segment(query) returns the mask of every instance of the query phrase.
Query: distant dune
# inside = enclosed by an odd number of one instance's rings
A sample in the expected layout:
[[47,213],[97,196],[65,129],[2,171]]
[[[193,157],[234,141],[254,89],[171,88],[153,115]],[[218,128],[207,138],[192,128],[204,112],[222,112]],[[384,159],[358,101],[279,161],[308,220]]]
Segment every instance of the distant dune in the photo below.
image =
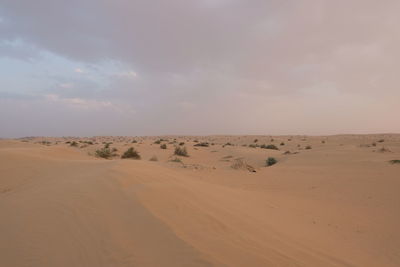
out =
[[[0,266],[216,266],[400,266],[400,211],[400,165],[394,161],[400,159],[400,134],[395,134],[376,135],[296,136],[196,136],[57,138],[30,138],[0,141]],[[183,156],[176,152],[176,147],[185,148],[188,155]],[[135,148],[126,154],[127,159],[120,158],[131,147]]]

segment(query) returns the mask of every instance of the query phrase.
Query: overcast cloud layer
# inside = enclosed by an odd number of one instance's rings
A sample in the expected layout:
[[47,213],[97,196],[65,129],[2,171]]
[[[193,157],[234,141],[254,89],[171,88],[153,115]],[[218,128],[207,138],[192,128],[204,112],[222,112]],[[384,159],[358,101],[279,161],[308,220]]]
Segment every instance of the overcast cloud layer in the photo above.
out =
[[61,0],[0,0],[0,137],[40,135],[147,135],[170,134],[313,134],[400,132],[400,90],[399,86],[400,68],[400,0],[375,1],[367,0],[338,1],[318,0],[259,1],[231,0]]

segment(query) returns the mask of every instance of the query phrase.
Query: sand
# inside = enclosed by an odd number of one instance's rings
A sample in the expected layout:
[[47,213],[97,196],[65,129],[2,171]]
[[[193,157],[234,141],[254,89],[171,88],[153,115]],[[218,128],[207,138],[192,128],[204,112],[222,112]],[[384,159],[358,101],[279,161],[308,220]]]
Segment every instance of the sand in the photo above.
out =
[[[28,138],[17,140],[0,140],[0,266],[400,266],[400,193],[400,164],[390,164],[389,160],[400,159],[400,134],[379,135],[291,136],[197,136],[58,138]],[[104,146],[103,142],[112,142],[109,148],[116,148],[119,155],[132,146],[141,154],[141,160],[123,160],[118,157],[103,159],[94,156],[95,151]],[[190,157],[178,157],[182,162],[173,162],[174,146],[184,141]],[[275,157],[279,163],[268,167],[264,166],[268,157]],[[167,150],[153,143],[160,138],[166,139]],[[279,150],[259,148],[263,144],[274,144]],[[236,160],[244,162],[243,168],[231,168]],[[202,142],[209,142],[209,147],[193,146]],[[76,147],[69,146],[72,141],[78,142]],[[148,161],[155,155],[158,161]]]

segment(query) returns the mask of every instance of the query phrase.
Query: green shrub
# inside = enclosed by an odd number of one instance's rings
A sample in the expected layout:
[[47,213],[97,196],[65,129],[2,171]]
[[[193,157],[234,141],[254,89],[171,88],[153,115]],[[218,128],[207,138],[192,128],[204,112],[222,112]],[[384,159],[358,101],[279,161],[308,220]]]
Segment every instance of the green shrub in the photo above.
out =
[[266,166],[271,166],[277,163],[278,161],[273,157],[269,157],[266,161]]
[[161,140],[157,140],[153,143],[156,144],[161,144]]
[[188,157],[189,156],[187,151],[186,148],[187,147],[179,147],[178,145],[175,149],[174,154],[180,156]]
[[263,145],[260,146],[261,148],[266,149],[279,150],[277,146],[276,148],[276,146],[272,144],[268,145],[263,144]]
[[398,159],[394,159],[396,160],[390,160],[389,163],[394,164],[400,164],[400,160]]
[[95,153],[96,157],[104,158],[107,159],[112,157],[116,155],[108,148],[104,147],[104,148],[96,150]]
[[131,158],[132,159],[140,159],[141,157],[137,151],[132,147],[131,147],[126,151],[125,151],[123,155],[120,157],[123,159]]
[[160,147],[162,149],[167,149],[167,145],[165,144],[161,144]]

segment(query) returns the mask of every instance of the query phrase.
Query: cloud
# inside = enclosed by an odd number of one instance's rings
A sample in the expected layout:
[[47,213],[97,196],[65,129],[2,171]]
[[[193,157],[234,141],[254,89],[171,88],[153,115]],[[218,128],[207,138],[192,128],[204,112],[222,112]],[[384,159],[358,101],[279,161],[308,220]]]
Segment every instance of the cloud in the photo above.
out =
[[76,68],[74,71],[77,73],[85,73],[85,71],[79,68]]
[[[335,133],[347,131],[364,132],[373,128],[356,122],[375,118],[367,124],[379,125],[378,131],[400,131],[394,119],[381,120],[376,114],[386,118],[400,112],[399,107],[393,100],[400,98],[397,82],[400,57],[399,1],[388,0],[383,4],[378,0],[333,1],[291,0],[287,1],[267,0],[244,1],[240,0],[187,1],[181,0],[130,1],[122,0],[107,1],[87,0],[56,1],[52,0],[24,1],[3,0],[0,10],[0,56],[32,61],[32,69],[41,69],[40,73],[32,70],[32,75],[14,70],[14,79],[9,71],[1,84],[2,90],[21,90],[34,83],[36,94],[57,95],[57,100],[47,100],[80,110],[89,105],[89,110],[112,109],[104,103],[111,103],[117,107],[135,107],[137,128],[145,129],[147,134],[171,133],[177,127],[173,124],[180,120],[182,133],[281,133],[290,131],[298,133]],[[350,99],[354,102],[353,106],[345,99]],[[43,54],[51,55],[42,60]],[[157,126],[149,126],[149,122]]]
[[66,106],[83,110],[110,110],[122,113],[125,112],[134,113],[134,110],[131,108],[123,108],[108,101],[100,101],[91,99],[73,98],[64,98],[54,94],[48,94],[44,96],[47,101],[66,105]]

